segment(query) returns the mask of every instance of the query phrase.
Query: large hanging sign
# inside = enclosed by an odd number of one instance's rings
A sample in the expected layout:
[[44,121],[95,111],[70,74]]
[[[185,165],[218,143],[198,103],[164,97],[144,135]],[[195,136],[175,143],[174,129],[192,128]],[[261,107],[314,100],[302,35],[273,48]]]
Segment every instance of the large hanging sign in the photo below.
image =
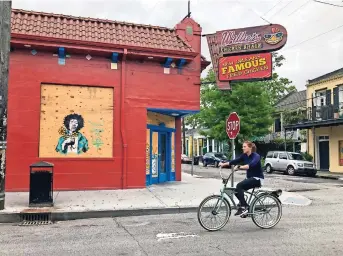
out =
[[[220,75],[219,74],[220,66],[219,59],[226,56],[235,56],[240,54],[263,53],[268,53],[279,50],[286,44],[287,38],[287,31],[283,26],[276,24],[271,24],[269,25],[261,26],[219,31],[214,34],[206,35],[209,47],[213,68],[217,78],[217,84],[219,88],[223,90],[231,88],[228,81],[235,81],[236,79],[219,79]],[[260,79],[260,73],[255,72],[247,79]],[[246,80],[244,79],[237,79],[240,80]]]
[[270,79],[272,76],[272,53],[260,53],[258,54],[254,54],[234,56],[222,57],[219,60],[218,69],[219,67],[219,81],[242,81],[261,80]]

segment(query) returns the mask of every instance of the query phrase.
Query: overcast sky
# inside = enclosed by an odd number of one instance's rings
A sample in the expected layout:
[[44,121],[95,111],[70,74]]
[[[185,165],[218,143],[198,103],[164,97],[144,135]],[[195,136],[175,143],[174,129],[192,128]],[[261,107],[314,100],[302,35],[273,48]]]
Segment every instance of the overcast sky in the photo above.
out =
[[[286,57],[285,65],[276,71],[282,76],[289,78],[299,90],[304,89],[307,80],[343,67],[343,8],[317,3],[312,0],[215,0],[191,0],[192,17],[203,27],[203,33],[213,33],[218,30],[255,26],[268,24],[259,17],[259,14],[272,23],[278,23],[286,27],[289,34],[288,41],[285,47],[279,52]],[[174,27],[187,13],[187,0],[62,0],[13,0],[12,8],[16,8],[81,16],[132,22],[170,27]],[[202,42],[202,54],[210,59],[205,37]],[[333,1],[321,0],[343,6],[343,1],[339,0]],[[322,34],[331,30],[330,33]]]

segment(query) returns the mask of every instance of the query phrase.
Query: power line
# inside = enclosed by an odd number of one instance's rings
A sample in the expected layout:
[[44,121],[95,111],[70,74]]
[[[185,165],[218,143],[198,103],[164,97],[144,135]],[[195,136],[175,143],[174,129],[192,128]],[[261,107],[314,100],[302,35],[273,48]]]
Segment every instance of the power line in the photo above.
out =
[[245,8],[251,11],[252,12],[261,19],[269,24],[271,24],[271,22],[270,22],[258,14],[258,13],[248,6],[247,6],[240,2],[236,0],[237,1],[233,1],[239,4]]
[[319,34],[313,37],[307,39],[299,43],[289,47],[284,50],[288,50],[295,47],[296,46],[298,46],[304,43],[317,38],[329,33],[335,30],[339,29],[343,27],[343,25],[341,25],[337,27],[329,30],[325,32]]
[[308,4],[311,0],[309,0],[306,2],[298,8],[288,15],[289,16],[290,16],[295,13]]
[[316,0],[312,0],[315,2],[319,3],[333,6],[337,7],[341,7],[342,9],[343,6],[330,3]]
[[270,18],[275,16],[277,14],[283,10],[289,5],[293,2],[293,1],[294,0],[290,1],[283,7],[271,16]]
[[279,0],[274,6],[265,13],[262,15],[265,16],[266,15],[276,7],[281,1],[282,0]]

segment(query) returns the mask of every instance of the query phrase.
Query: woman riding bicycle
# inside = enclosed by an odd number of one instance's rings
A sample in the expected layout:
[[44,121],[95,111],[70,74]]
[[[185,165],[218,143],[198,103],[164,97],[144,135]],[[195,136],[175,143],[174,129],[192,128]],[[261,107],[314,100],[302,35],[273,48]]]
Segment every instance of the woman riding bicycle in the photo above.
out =
[[240,166],[240,170],[247,170],[246,179],[242,181],[237,184],[235,194],[238,199],[240,203],[240,207],[234,216],[242,216],[248,212],[249,206],[246,201],[244,195],[244,191],[261,186],[264,179],[263,169],[262,168],[260,155],[256,153],[256,148],[255,144],[249,141],[245,141],[243,144],[243,154],[237,158],[231,161],[224,163],[219,163],[222,167],[240,164],[241,163],[245,164]]

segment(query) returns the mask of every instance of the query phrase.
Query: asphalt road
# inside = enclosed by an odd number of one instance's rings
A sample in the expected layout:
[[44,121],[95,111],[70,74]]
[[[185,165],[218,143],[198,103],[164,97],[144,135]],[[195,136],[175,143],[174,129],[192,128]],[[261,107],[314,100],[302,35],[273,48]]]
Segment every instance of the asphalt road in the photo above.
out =
[[282,220],[273,230],[262,230],[256,227],[250,219],[243,219],[236,217],[232,217],[229,223],[222,231],[214,232],[207,232],[200,227],[194,214],[186,214],[134,217],[110,219],[96,219],[62,222],[46,226],[39,226],[23,227],[8,225],[0,225],[1,234],[0,251],[2,256],[42,256],[89,255],[114,256],[154,255],[158,256],[191,255],[202,256],[214,255],[218,256],[225,255],[283,256],[336,255],[343,255],[343,205],[329,204],[324,206],[320,205],[314,205],[306,207],[284,207],[284,212]]
[[[214,255],[218,256],[225,255],[273,256],[280,255],[284,256],[343,255],[343,218],[342,182],[302,177],[294,177],[275,174],[266,177],[266,187],[282,187],[292,190],[313,200],[312,205],[304,207],[288,206],[283,206],[283,216],[280,222],[273,230],[262,230],[256,227],[250,219],[243,219],[232,216],[229,223],[221,232],[208,232],[202,229],[198,223],[195,213],[153,216],[131,217],[111,219],[95,219],[61,222],[45,226],[35,226],[23,227],[15,225],[5,224],[0,225],[0,256],[33,256],[98,255],[120,256],[149,255],[155,256],[193,255],[202,256]],[[198,178],[205,178],[207,172],[209,176],[216,175],[219,170],[208,168],[204,171],[200,168],[196,171],[203,175]],[[236,175],[237,180],[244,178],[244,172]],[[188,172],[187,167],[183,166],[184,171]]]

